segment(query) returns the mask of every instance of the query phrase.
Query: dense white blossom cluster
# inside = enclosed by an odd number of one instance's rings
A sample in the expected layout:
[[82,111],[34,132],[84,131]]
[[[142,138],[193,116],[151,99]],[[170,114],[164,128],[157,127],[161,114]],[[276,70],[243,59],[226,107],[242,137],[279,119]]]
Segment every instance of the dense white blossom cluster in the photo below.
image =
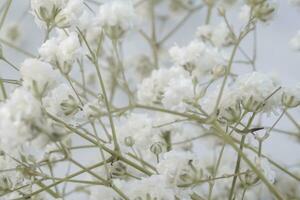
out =
[[[110,0],[105,1],[87,0],[31,0],[30,12],[39,28],[46,32],[35,56],[19,47],[14,48],[28,56],[18,66],[6,58],[5,49],[0,46],[0,59],[18,72],[18,78],[0,77],[0,200],[25,199],[43,200],[47,199],[134,200],[206,200],[300,199],[299,164],[291,169],[284,163],[275,161],[265,150],[265,146],[272,143],[272,139],[277,131],[299,139],[299,123],[294,114],[300,107],[300,85],[289,86],[283,80],[259,69],[260,64],[256,59],[256,46],[252,58],[244,48],[244,39],[252,35],[258,38],[256,28],[271,22],[278,6],[271,0],[159,0],[152,1]],[[167,43],[193,12],[207,12],[204,24],[197,21],[194,37],[184,44],[175,41]],[[4,43],[14,47],[19,37],[18,27],[11,27],[7,39],[12,43]],[[297,128],[297,132],[276,128],[286,118]],[[151,51],[139,48],[136,55],[131,55],[130,45],[145,42]],[[290,46],[296,51],[300,50],[300,32],[290,40]],[[173,28],[168,29],[167,23],[175,23],[172,18],[183,17]],[[240,19],[241,26],[237,28],[229,14]],[[300,6],[299,0],[290,0],[291,5]],[[11,0],[6,4],[2,9],[9,11]]]
[[138,90],[138,98],[139,102],[146,104],[152,105],[159,104],[163,104],[167,108],[174,109],[172,108],[179,109],[184,109],[186,105],[185,101],[192,101],[194,96],[195,96],[194,92],[192,79],[188,72],[184,70],[184,69],[180,67],[175,66],[168,69],[162,68],[153,72],[149,78],[144,79]]

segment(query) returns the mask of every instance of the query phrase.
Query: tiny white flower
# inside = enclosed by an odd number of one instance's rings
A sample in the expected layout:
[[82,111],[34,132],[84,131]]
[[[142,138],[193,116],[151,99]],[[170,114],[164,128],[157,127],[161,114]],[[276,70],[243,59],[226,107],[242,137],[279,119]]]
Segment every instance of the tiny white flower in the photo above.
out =
[[79,108],[79,104],[76,96],[73,90],[69,86],[65,84],[62,84],[52,90],[47,96],[43,98],[43,103],[47,111],[57,116],[62,117],[66,119],[74,117],[74,115],[78,112]]
[[287,107],[289,108],[296,107],[299,105],[300,105],[300,87],[299,85],[295,87],[287,87],[283,88],[282,99],[282,104]]
[[245,4],[246,5],[243,5],[240,9],[239,15],[238,16],[241,21],[246,22],[249,20],[251,13],[251,8],[250,6]]
[[177,65],[182,67],[189,72],[193,74],[195,74],[195,76],[202,76],[206,73],[207,73],[214,67],[219,65],[223,65],[224,59],[224,57],[218,49],[209,45],[204,43],[204,42],[194,40],[187,45],[189,46],[181,47],[177,46],[173,46],[169,51],[170,56],[173,62]]
[[26,59],[21,65],[20,71],[23,82],[23,86],[28,88],[32,91],[33,91],[35,95],[40,96],[41,96],[45,95],[48,91],[54,87],[55,87],[58,82],[59,73],[49,64],[36,59]]
[[133,27],[134,24],[136,19],[136,15],[135,10],[133,4],[131,0],[113,0],[107,2],[100,6],[99,11],[97,16],[99,24],[105,29],[107,34],[113,39],[117,39],[122,36],[123,32]]
[[68,73],[72,70],[72,65],[75,61],[81,54],[81,47],[77,34],[74,32],[72,32],[67,35],[65,35],[62,31],[58,31],[58,36],[54,38],[52,38],[48,40],[41,46],[39,50],[39,54],[40,54],[42,59],[46,61],[51,63],[58,68],[64,73]]

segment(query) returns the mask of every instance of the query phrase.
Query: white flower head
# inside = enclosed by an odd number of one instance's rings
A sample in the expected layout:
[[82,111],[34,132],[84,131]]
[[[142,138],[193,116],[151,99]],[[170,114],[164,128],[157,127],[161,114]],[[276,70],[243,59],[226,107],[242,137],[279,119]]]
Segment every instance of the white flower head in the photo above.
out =
[[168,152],[163,155],[163,158],[158,165],[157,168],[160,174],[164,175],[169,183],[170,184],[177,186],[181,184],[188,184],[201,179],[203,174],[202,173],[200,163],[198,159],[197,160],[197,156],[190,152],[172,150],[172,151]]
[[247,4],[243,5],[240,9],[240,13],[239,11],[238,17],[241,21],[246,22],[250,19],[251,11],[251,7],[248,5]]
[[15,89],[10,98],[4,103],[0,107],[0,114],[1,118],[0,123],[0,136],[2,143],[12,147],[18,146],[30,140],[34,139],[38,136],[40,132],[39,127],[43,126],[44,124],[40,102],[33,96],[31,92],[22,87]]
[[58,82],[59,73],[55,70],[53,68],[51,65],[45,62],[35,59],[26,59],[21,65],[20,71],[23,82],[23,86],[30,89],[30,90],[34,92],[34,94],[38,96],[42,96],[46,94],[49,90],[55,87]]
[[226,23],[223,22],[219,24],[214,26],[212,25],[204,25],[197,28],[196,35],[198,38],[204,41],[207,41],[213,44],[214,46],[219,47],[225,46],[231,43],[232,41],[232,39],[230,37],[230,31],[227,26]]
[[170,56],[175,65],[181,66],[189,72],[194,74],[197,76],[202,76],[206,73],[210,71],[213,67],[220,65],[223,65],[224,59],[224,57],[218,49],[209,45],[204,43],[204,42],[194,40],[188,44],[188,46],[183,47],[173,46],[169,51]]
[[280,95],[278,91],[280,86],[279,85],[279,81],[275,78],[267,74],[262,73],[258,72],[254,72],[240,76],[237,80],[236,85],[240,94],[237,94],[241,97],[241,101],[244,108],[250,111],[257,111],[261,109],[267,112],[275,109],[279,106],[280,102]]
[[52,29],[56,26],[60,28],[65,28],[69,27],[78,23],[78,17],[81,12],[82,12],[83,6],[84,5],[82,0],[31,0],[31,6],[32,12],[35,17],[35,19],[36,23],[40,26],[48,29]]
[[72,32],[67,35],[65,35],[62,31],[58,31],[58,36],[50,39],[45,42],[40,48],[39,51],[39,55],[40,53],[42,59],[46,61],[51,63],[58,68],[64,73],[68,73],[72,70],[72,65],[75,61],[81,54],[81,47],[77,34],[74,32]]
[[126,191],[128,191],[128,195],[130,199],[140,199],[144,200],[149,199],[166,199],[170,200],[175,199],[175,193],[173,189],[169,186],[167,184],[164,176],[158,175],[154,175],[149,177],[138,180],[132,181],[127,183],[126,187]]
[[169,69],[162,68],[158,70],[153,71],[150,77],[144,79],[138,90],[138,99],[140,103],[147,104],[161,104],[168,108],[177,109],[182,109],[186,108],[186,101],[192,101],[194,96],[192,79],[188,72],[183,69],[183,68],[178,66],[174,66]]
[[296,107],[299,105],[300,105],[300,86],[298,85],[294,87],[287,87],[283,88],[282,97],[282,104],[287,107],[289,108]]
[[97,16],[99,24],[106,30],[107,36],[108,34],[111,38],[116,39],[120,37],[123,33],[123,32],[128,30],[128,29],[132,28],[135,23],[136,17],[135,10],[133,6],[133,4],[131,0],[113,0],[107,2],[100,6],[99,11]]
[[68,85],[64,84],[60,84],[60,85],[52,90],[47,96],[43,98],[43,103],[47,111],[57,116],[62,117],[66,119],[74,117],[74,115],[78,112],[79,108],[79,104],[76,95],[72,89]]

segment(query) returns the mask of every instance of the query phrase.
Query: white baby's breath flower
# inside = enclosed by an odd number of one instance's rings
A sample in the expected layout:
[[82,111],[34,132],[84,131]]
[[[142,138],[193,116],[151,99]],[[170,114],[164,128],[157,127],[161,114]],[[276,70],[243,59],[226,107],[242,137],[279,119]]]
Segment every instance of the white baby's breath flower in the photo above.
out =
[[1,118],[0,123],[0,137],[3,144],[12,147],[12,148],[23,144],[40,136],[40,134],[46,136],[45,139],[47,138],[46,134],[43,134],[41,129],[42,129],[45,123],[44,119],[42,115],[41,105],[39,101],[29,91],[24,88],[20,87],[15,90],[12,95],[5,103],[0,106],[0,114]]
[[169,81],[167,86],[165,87],[162,102],[164,106],[164,107],[172,109],[176,108],[182,110],[186,107],[184,100],[185,102],[185,100],[189,101],[193,99],[194,95],[193,85],[191,77],[187,76],[184,76],[184,72],[181,76],[172,78]]
[[43,104],[48,112],[49,112],[54,115],[61,117],[65,119],[69,119],[73,117],[78,112],[79,108],[79,103],[77,99],[76,95],[73,90],[69,86],[65,84],[62,84],[52,90],[47,96],[43,98]]
[[198,180],[202,179],[201,167],[196,155],[190,152],[180,151],[175,151],[173,150],[164,154],[162,159],[158,165],[157,168],[160,174],[164,175],[169,183],[175,186],[182,184],[194,183],[192,182]]
[[[223,92],[222,97],[218,106],[218,115],[219,119],[224,120],[225,120],[230,123],[232,123],[238,121],[240,117],[241,111],[240,102],[241,98],[240,93],[235,86],[225,86]],[[217,85],[217,87],[213,90],[209,91],[207,95],[201,100],[201,104],[204,110],[205,109],[207,113],[211,113],[214,111],[219,95],[220,90],[221,92],[221,85]]]
[[267,112],[276,109],[280,104],[280,96],[279,92],[275,92],[280,88],[279,82],[277,79],[267,74],[257,72],[247,74],[243,75],[238,78],[236,84],[239,94],[238,94],[241,98],[241,102],[244,108],[249,111],[256,111],[260,109]]
[[99,23],[96,17],[86,11],[84,11],[80,17],[79,20],[79,28],[81,31],[81,32],[85,34],[85,38],[90,46],[92,47],[94,46],[98,47],[100,40],[103,38],[101,37],[103,32],[102,27]]
[[121,125],[118,129],[118,133],[120,142],[126,145],[126,138],[131,137],[134,142],[135,147],[144,150],[148,151],[151,145],[156,142],[161,141],[159,134],[159,132],[152,127],[153,125],[152,119],[146,114],[132,113],[131,115],[127,117],[125,123]]
[[42,59],[46,61],[51,63],[58,68],[64,73],[68,73],[72,70],[72,65],[76,59],[80,56],[81,52],[81,47],[77,34],[74,32],[72,32],[67,35],[65,35],[62,31],[58,31],[58,36],[50,39],[45,42],[40,48],[39,51],[39,55],[40,53]]
[[68,0],[66,4],[60,12],[59,12],[55,18],[55,25],[61,28],[64,28],[76,25],[79,23],[78,18],[81,14],[83,11],[84,5],[83,0]]
[[186,105],[185,101],[191,101],[194,96],[192,79],[188,72],[178,66],[176,67],[171,67],[170,69],[166,69],[162,68],[158,70],[153,71],[152,75],[144,80],[140,86],[138,90],[138,100],[143,104],[161,104],[168,108],[177,109],[185,109]]
[[263,1],[252,0],[250,1],[246,1],[246,5],[244,5],[241,9],[240,14],[239,14],[241,19],[246,22],[250,20],[251,17],[252,19],[253,20],[257,20],[264,23],[265,22],[269,22],[274,17],[277,6],[276,2],[274,1],[267,1],[269,0]]
[[240,8],[240,12],[239,12],[238,16],[241,21],[246,22],[249,20],[251,13],[251,8],[250,6],[245,4],[246,5],[244,5]]
[[173,189],[169,186],[167,184],[164,176],[158,175],[154,175],[149,177],[141,179],[142,180],[136,180],[129,182],[125,185],[124,185],[130,199],[166,199],[170,200],[175,199],[175,193]]
[[229,44],[232,42],[230,36],[230,31],[227,26],[226,23],[221,23],[219,24],[214,26],[212,25],[204,25],[197,28],[196,35],[198,38],[204,41],[207,41],[213,44],[214,46],[219,47],[225,46]]
[[49,90],[56,86],[58,82],[59,73],[49,64],[36,59],[26,59],[21,65],[20,71],[23,82],[23,86],[30,89],[34,94],[38,96],[42,96],[46,94]]
[[300,86],[298,85],[294,87],[287,87],[283,88],[282,99],[282,104],[287,107],[289,108],[298,107],[296,106],[300,105]]
[[135,22],[136,18],[135,10],[133,6],[133,4],[131,0],[113,0],[107,2],[100,6],[99,11],[97,16],[99,24],[106,30],[107,35],[113,39],[117,39],[122,36],[123,33],[129,29],[132,28]]
[[182,67],[189,72],[194,74],[197,76],[202,76],[214,67],[220,65],[222,65],[224,61],[224,56],[220,53],[218,49],[210,46],[210,45],[203,43],[204,42],[194,40],[187,45],[189,46],[181,47],[175,46],[171,48],[170,47],[169,53],[173,62],[177,65]]
[[32,12],[35,17],[35,19],[36,23],[40,26],[48,29],[52,29],[56,26],[62,28],[66,28],[77,24],[79,14],[81,14],[84,5],[82,0],[46,0],[48,1],[42,0],[31,0],[31,6]]

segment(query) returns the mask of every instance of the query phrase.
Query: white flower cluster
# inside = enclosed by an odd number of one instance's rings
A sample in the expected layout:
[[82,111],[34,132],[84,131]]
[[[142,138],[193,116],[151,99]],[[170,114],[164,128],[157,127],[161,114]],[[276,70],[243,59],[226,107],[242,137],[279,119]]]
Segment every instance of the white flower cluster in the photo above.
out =
[[266,0],[267,1],[254,0],[250,0],[245,2],[247,2],[247,3],[241,7],[240,11],[239,16],[240,19],[246,22],[249,21],[258,20],[262,22],[267,22],[271,20],[274,17],[277,6],[274,1]]
[[224,64],[224,57],[220,51],[216,48],[204,43],[205,42],[197,41],[196,40],[191,42],[188,46],[184,47],[180,47],[176,46],[172,47],[169,51],[172,60],[176,66],[180,66],[182,67],[195,76],[199,77],[204,75],[210,71],[214,67]]
[[[70,0],[31,0],[31,10],[36,22],[45,32],[43,43],[39,45],[37,57],[19,47],[15,49],[31,57],[18,64],[6,57],[6,48],[1,49],[0,59],[17,71],[20,75],[13,79],[0,74],[0,200],[15,199],[42,199],[139,200],[165,200],[278,199],[299,199],[299,166],[294,170],[273,159],[265,146],[272,144],[274,133],[281,132],[297,139],[299,133],[279,128],[286,118],[299,130],[297,119],[293,117],[300,105],[300,86],[287,86],[272,75],[259,71],[260,64],[256,57],[256,47],[253,47],[253,57],[248,55],[248,48],[243,47],[251,33],[254,39],[259,32],[254,32],[259,22],[270,22],[277,8],[271,0],[245,0],[242,5],[235,0],[179,0],[157,1],[119,0],[96,1]],[[197,24],[196,35],[186,45],[178,46],[172,38],[194,12],[203,12],[207,12],[205,22]],[[231,9],[235,10],[241,5],[241,13],[232,13],[243,19],[243,25],[239,29],[231,19]],[[291,41],[291,46],[296,50],[300,50],[299,33]],[[142,23],[139,11],[146,8],[148,18]],[[167,31],[175,16],[184,17]],[[150,50],[142,49],[145,41]],[[9,12],[9,3],[2,8]],[[133,49],[138,42],[137,55]],[[299,1],[290,1],[298,7]],[[13,48],[14,44],[3,42],[9,46]],[[10,38],[18,38],[12,34]]]
[[48,29],[52,29],[55,25],[56,26],[60,28],[64,28],[72,26],[75,26],[78,21],[77,19],[80,15],[82,13],[83,7],[84,5],[82,0],[51,0],[47,1],[43,0],[31,0],[31,6],[32,12],[38,25],[42,26]]
[[212,43],[214,46],[219,47],[229,45],[232,41],[231,34],[230,36],[230,31],[227,26],[226,23],[221,23],[215,26],[211,25],[204,25],[197,28],[196,34],[197,38],[198,38],[209,43]]
[[80,55],[81,50],[81,46],[79,42],[78,35],[74,32],[72,32],[67,35],[61,31],[58,32],[58,37],[49,39],[40,47],[39,52],[40,55],[43,60],[47,62],[51,63],[63,72],[65,73],[69,73],[72,65],[75,61]]
[[184,109],[186,106],[186,102],[192,101],[194,96],[195,96],[191,77],[187,71],[182,68],[178,66],[175,66],[168,69],[161,68],[161,69],[153,71],[151,77],[144,79],[138,90],[138,94],[137,92],[139,102],[150,105],[161,104],[168,108]]
[[106,31],[106,32],[110,37],[115,38],[119,38],[123,33],[125,31],[133,27],[134,23],[136,19],[135,11],[132,3],[131,0],[114,0],[107,3],[103,4],[105,5],[100,6],[97,18],[99,22],[99,23]]

